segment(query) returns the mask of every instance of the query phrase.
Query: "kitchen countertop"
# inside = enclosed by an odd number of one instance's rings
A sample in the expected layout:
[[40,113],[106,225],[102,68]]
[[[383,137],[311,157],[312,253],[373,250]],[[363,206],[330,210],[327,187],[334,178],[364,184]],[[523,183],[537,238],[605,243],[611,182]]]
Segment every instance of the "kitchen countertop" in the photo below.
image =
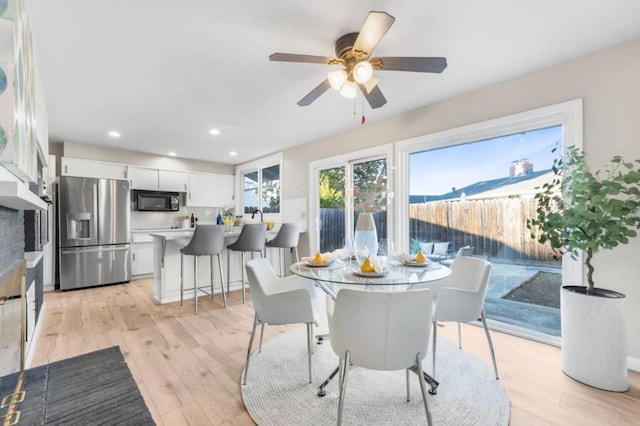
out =
[[[187,238],[191,238],[191,237],[195,229],[176,229],[172,230],[171,229],[167,230],[163,230],[156,232],[148,232],[151,237],[163,239],[166,241],[178,240]],[[241,231],[242,227],[232,227],[232,231],[224,231],[225,238],[230,237],[235,237],[239,236]],[[277,232],[277,230],[274,229],[267,231],[267,235],[275,235]],[[177,231],[183,231],[181,232],[175,232]]]

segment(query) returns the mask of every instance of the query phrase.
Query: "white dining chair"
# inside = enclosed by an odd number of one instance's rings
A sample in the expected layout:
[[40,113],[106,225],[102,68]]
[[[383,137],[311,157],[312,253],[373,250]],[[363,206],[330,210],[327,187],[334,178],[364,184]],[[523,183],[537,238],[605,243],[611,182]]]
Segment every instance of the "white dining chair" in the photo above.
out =
[[451,275],[437,282],[434,288],[435,294],[433,312],[433,367],[432,376],[436,378],[436,348],[437,322],[457,322],[459,348],[462,348],[461,335],[461,327],[460,323],[481,320],[485,332],[489,347],[496,379],[499,378],[492,340],[487,326],[484,308],[484,302],[486,294],[491,266],[491,263],[484,259],[464,256],[460,256],[454,259],[451,265]]
[[409,401],[409,370],[414,369],[418,377],[428,424],[432,424],[422,367],[422,363],[428,348],[431,320],[432,295],[430,289],[424,289],[401,292],[385,292],[344,289],[338,292],[335,304],[327,303],[327,309],[331,346],[340,359],[338,419],[337,424],[342,424],[342,420],[349,367],[356,366],[376,370],[406,370],[407,390],[407,401]]
[[311,299],[314,290],[312,281],[296,276],[290,276],[282,278],[277,277],[269,261],[263,258],[247,261],[246,266],[249,284],[255,312],[254,321],[248,348],[243,381],[243,385],[246,384],[253,342],[257,326],[261,324],[260,346],[261,350],[264,325],[277,325],[301,323],[305,323],[307,328],[307,343],[309,379],[310,384],[312,380],[312,352],[313,326],[315,322]]

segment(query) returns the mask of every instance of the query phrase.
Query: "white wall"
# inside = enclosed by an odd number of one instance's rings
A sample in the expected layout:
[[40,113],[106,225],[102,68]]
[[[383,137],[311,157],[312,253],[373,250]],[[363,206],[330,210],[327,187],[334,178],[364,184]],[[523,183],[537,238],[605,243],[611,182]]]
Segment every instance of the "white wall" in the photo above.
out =
[[[640,159],[640,120],[638,116],[640,101],[640,38],[543,70],[474,91],[374,123],[286,150],[284,154],[283,180],[286,184],[282,199],[307,197],[308,188],[309,162],[319,159],[504,116],[582,97],[584,104],[584,147],[590,166],[597,168],[614,155],[621,155],[629,159]],[[594,259],[596,285],[627,294],[627,320],[630,356],[640,360],[640,263],[637,255],[640,251],[640,238],[636,238],[628,245],[598,254]],[[306,242],[301,238],[301,248]]]

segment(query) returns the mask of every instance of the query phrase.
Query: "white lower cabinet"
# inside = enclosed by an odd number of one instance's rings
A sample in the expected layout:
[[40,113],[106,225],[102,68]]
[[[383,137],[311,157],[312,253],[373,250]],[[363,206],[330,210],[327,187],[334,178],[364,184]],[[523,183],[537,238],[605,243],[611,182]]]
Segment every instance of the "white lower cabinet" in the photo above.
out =
[[140,275],[153,273],[153,243],[149,242],[150,243],[132,243],[132,275]]

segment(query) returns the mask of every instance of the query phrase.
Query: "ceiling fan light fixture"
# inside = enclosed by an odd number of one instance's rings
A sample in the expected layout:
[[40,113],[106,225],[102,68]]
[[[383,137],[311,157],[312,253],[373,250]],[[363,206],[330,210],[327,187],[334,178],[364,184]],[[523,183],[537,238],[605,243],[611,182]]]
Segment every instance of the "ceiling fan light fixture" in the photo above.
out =
[[357,84],[351,81],[346,81],[340,90],[340,95],[344,96],[343,97],[351,99],[356,98],[357,92]]
[[334,90],[340,91],[347,80],[348,75],[344,69],[336,70],[328,73],[328,79],[331,86]]
[[371,65],[368,61],[364,60],[359,62],[354,66],[353,71],[353,77],[357,83],[364,84],[372,78],[373,74],[373,69]]

